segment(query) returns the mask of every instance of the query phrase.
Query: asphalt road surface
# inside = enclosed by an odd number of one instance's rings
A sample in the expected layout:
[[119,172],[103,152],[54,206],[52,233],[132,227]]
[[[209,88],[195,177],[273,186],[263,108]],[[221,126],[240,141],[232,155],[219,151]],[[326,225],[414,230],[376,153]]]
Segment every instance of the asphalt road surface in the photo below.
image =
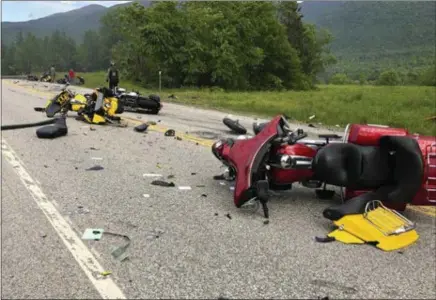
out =
[[[234,208],[229,184],[212,180],[212,176],[221,172],[220,164],[212,155],[209,147],[212,140],[197,140],[205,130],[208,136],[230,136],[220,121],[225,113],[197,109],[166,103],[161,114],[156,116],[125,113],[125,118],[157,121],[159,126],[145,134],[132,131],[132,124],[125,128],[86,125],[72,118],[68,119],[68,136],[53,140],[38,140],[34,128],[2,132],[2,269],[2,299],[56,298],[63,299],[126,298],[130,299],[187,298],[215,299],[220,298],[320,298],[436,299],[436,241],[435,218],[412,209],[407,211],[407,217],[417,223],[420,240],[414,245],[404,250],[387,253],[367,245],[345,245],[338,242],[319,244],[313,238],[326,234],[331,228],[331,222],[322,217],[322,210],[336,201],[317,200],[311,190],[300,188],[274,196],[270,205],[271,222],[265,225],[261,214],[250,214]],[[33,106],[42,106],[58,86],[2,80],[2,125],[44,120],[45,116],[33,110]],[[110,253],[125,244],[126,238],[104,233],[99,241],[82,240],[82,236],[87,227],[128,236],[131,242],[124,254],[127,258],[121,261]],[[183,133],[182,140],[163,136],[164,127]],[[175,182],[175,188],[150,185],[156,179]],[[240,121],[249,127],[254,119],[246,117]],[[100,170],[86,170],[97,165],[104,168]],[[102,271],[110,271],[111,275],[103,276]],[[152,172],[164,177],[151,177]],[[179,189],[188,186],[192,189]]]

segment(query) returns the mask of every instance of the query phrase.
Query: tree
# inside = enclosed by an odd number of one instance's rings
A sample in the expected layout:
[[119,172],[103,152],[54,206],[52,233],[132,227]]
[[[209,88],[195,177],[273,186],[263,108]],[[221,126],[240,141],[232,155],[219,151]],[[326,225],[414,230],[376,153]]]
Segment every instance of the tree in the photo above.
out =
[[389,70],[381,73],[377,81],[377,84],[380,85],[392,86],[399,85],[401,82],[399,74],[395,71],[393,70]]
[[351,83],[351,81],[347,76],[346,74],[342,73],[337,73],[330,78],[329,83],[330,84],[338,85],[342,85]]

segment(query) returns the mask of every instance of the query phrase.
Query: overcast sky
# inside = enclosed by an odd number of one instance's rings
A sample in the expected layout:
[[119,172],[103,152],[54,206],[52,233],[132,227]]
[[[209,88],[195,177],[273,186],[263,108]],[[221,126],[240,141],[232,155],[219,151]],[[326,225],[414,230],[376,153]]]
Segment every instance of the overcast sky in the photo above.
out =
[[55,13],[64,12],[83,7],[92,4],[99,4],[107,7],[121,3],[129,2],[131,1],[9,1],[1,0],[2,10],[2,21],[10,21],[15,22],[41,18]]

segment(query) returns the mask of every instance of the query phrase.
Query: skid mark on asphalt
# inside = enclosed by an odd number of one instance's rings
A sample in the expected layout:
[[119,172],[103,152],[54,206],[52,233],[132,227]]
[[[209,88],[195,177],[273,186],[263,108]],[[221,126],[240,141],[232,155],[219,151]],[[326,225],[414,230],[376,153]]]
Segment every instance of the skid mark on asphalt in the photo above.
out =
[[[193,142],[199,145],[207,147],[211,147],[213,145],[214,141],[197,137],[189,134],[180,133],[176,131],[176,136],[188,141]],[[408,206],[408,209],[412,210],[419,213],[436,218],[436,207],[426,206]],[[30,93],[34,93],[46,96],[47,97],[52,97],[54,93],[50,93],[43,91],[41,91],[24,86],[17,85],[5,80],[1,81],[11,86],[17,87],[21,89],[29,91]],[[169,129],[165,127],[160,125],[150,125],[148,130],[164,133]],[[128,117],[123,117],[121,118],[129,122],[133,125],[143,124],[143,122],[137,119]]]
[[34,179],[28,173],[18,156],[2,137],[2,153],[5,158],[12,166],[14,170],[38,206],[42,211],[68,249],[103,299],[126,299],[122,291],[111,278],[104,277],[100,275],[105,270],[86,246],[73,230],[66,219],[65,220],[56,208],[53,202],[48,199]]

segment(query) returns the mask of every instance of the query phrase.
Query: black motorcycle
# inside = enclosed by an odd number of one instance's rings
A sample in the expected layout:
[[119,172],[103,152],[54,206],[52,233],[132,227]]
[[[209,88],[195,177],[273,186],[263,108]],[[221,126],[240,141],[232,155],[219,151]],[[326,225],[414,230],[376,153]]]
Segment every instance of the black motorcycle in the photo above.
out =
[[159,96],[152,94],[148,96],[143,96],[138,92],[126,92],[126,90],[122,88],[115,88],[115,95],[119,100],[123,106],[126,111],[141,112],[148,112],[152,114],[158,114],[163,107]]

